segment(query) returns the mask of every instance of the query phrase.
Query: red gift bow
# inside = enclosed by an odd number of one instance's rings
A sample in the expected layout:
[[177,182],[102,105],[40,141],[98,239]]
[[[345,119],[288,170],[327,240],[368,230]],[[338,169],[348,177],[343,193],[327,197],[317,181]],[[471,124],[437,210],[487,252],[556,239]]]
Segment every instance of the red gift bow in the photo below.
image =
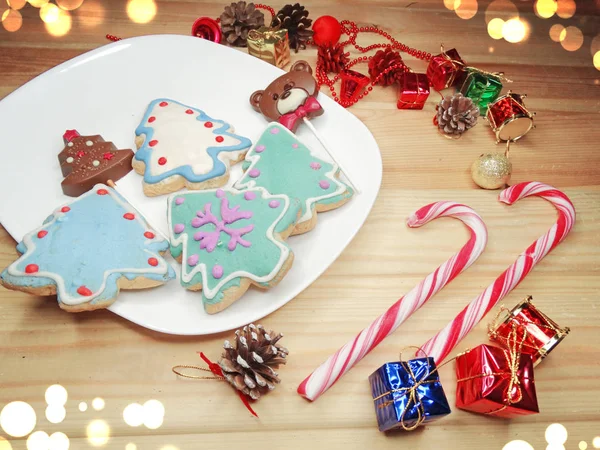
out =
[[296,126],[296,122],[301,119],[305,118],[309,113],[318,111],[322,109],[320,104],[315,97],[309,96],[304,104],[298,107],[294,112],[283,115],[278,120],[280,124],[291,130],[293,130]]
[[[224,375],[222,369],[218,364],[214,363],[207,358],[202,352],[198,352],[200,356],[205,362],[210,370],[213,374],[224,379]],[[245,395],[239,390],[235,389],[236,392],[244,405],[248,410],[251,414],[258,418],[257,414],[252,408],[246,395]]]

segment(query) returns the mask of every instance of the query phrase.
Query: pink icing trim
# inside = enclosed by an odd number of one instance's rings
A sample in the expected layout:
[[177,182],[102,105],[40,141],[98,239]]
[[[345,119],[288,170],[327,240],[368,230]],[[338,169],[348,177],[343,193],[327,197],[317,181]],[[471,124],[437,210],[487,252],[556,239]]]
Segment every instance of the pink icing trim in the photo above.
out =
[[257,178],[260,174],[260,170],[259,170],[255,168],[253,169],[252,169],[248,172],[249,176],[253,178]]
[[320,163],[316,162],[312,162],[311,161],[310,166],[313,170],[318,170],[322,167]]
[[258,153],[262,153],[265,149],[266,147],[263,145],[258,145],[257,147],[256,145],[255,152]]
[[272,129],[271,127],[270,133],[276,135],[274,134],[278,134],[280,130],[278,129],[280,128],[274,127]]
[[[197,228],[199,228],[203,223],[201,219],[197,217],[193,219],[192,219],[191,223],[192,227]],[[201,214],[199,211],[197,214]]]
[[184,203],[184,199],[183,197],[179,197],[175,199],[175,203],[176,205],[180,205]]
[[188,265],[192,266],[196,266],[199,260],[199,256],[196,254],[192,254],[194,255],[189,256],[187,260]]
[[180,222],[180,224],[176,224],[174,227],[174,232],[178,234],[184,231],[185,227],[183,223],[182,225]]
[[225,195],[225,191],[224,193],[223,189],[217,189],[216,192],[216,197],[221,198],[223,198]]
[[212,274],[215,279],[220,279],[223,275],[224,271],[222,266],[219,265],[215,265],[212,269]]
[[280,203],[279,201],[275,200],[271,200],[269,203],[269,207],[274,208],[275,208],[279,207]]
[[244,193],[244,198],[249,201],[252,200],[254,200],[256,198],[256,194],[253,192],[249,191]]
[[330,183],[329,182],[325,180],[321,180],[319,183],[319,186],[323,189],[328,189],[330,187]]
[[298,149],[298,145],[299,144],[296,143],[292,144],[292,148],[296,149],[297,147]]

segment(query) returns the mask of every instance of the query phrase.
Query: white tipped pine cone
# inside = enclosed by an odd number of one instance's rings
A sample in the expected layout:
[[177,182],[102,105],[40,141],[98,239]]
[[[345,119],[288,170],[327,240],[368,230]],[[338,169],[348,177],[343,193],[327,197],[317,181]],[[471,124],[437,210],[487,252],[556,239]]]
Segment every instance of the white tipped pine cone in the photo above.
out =
[[456,95],[444,97],[436,107],[437,111],[437,121],[439,129],[446,134],[453,135],[459,135],[476,125],[480,113],[479,109],[470,98],[464,97],[461,93],[457,93]]

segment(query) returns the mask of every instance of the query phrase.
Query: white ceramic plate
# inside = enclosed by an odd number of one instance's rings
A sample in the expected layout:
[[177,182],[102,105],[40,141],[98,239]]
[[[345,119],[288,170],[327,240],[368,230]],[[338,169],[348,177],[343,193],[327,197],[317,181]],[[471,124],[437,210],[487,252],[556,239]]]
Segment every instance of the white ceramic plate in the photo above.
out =
[[[18,241],[29,231],[38,226],[56,206],[69,201],[60,188],[62,178],[56,155],[63,148],[62,135],[66,129],[76,129],[82,134],[100,134],[120,148],[134,148],[134,132],[149,102],[154,98],[166,97],[203,109],[210,115],[231,122],[237,133],[256,140],[268,122],[253,110],[248,101],[251,92],[264,87],[282,73],[280,69],[239,51],[198,38],[172,35],[157,35],[129,39],[109,44],[68,61],[46,72],[20,88],[0,102],[0,156],[0,186],[2,194],[0,220],[9,233]],[[134,292],[123,291],[109,310],[144,327],[166,333],[186,335],[209,334],[228,330],[259,319],[280,308],[313,282],[336,259],[362,226],[377,196],[382,176],[382,164],[378,146],[368,129],[353,115],[324,95],[319,95],[326,114],[312,121],[363,191],[342,208],[319,215],[319,225],[311,232],[288,240],[296,256],[292,269],[277,287],[265,292],[252,290],[228,309],[216,315],[205,314],[199,294],[184,290],[176,280],[158,288]],[[117,183],[118,188],[156,226],[166,233],[166,196],[151,199],[143,196],[140,176],[132,172]],[[297,134],[325,159],[326,154],[305,126]],[[233,181],[240,177],[241,171],[239,165],[231,171]]]

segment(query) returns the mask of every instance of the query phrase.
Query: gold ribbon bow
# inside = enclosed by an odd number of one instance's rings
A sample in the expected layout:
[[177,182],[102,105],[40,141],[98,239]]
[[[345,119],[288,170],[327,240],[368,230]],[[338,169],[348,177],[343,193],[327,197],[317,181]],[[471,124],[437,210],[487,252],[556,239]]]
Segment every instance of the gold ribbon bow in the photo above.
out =
[[248,39],[254,41],[258,47],[262,47],[266,42],[271,41],[275,42],[276,40],[284,38],[288,30],[275,28],[263,29],[261,28],[257,30],[255,29],[249,31],[248,35]]

